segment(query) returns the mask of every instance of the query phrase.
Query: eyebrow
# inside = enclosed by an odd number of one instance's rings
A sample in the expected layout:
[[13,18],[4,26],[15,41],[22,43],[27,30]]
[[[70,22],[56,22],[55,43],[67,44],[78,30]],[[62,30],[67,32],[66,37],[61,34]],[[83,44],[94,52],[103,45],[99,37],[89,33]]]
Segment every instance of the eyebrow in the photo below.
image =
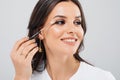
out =
[[81,18],[81,16],[77,16],[74,18]]
[[[57,17],[64,18],[68,18],[66,16],[60,15],[55,15],[57,16],[53,17],[53,19]],[[81,18],[81,16],[77,16],[74,18]]]
[[61,15],[57,15],[54,17],[53,18],[59,17],[64,18],[68,18],[65,16]]

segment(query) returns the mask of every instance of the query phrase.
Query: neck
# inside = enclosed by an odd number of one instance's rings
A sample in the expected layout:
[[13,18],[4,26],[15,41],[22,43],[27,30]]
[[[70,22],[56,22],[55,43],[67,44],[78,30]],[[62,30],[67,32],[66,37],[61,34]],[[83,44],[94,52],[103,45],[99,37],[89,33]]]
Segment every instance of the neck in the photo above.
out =
[[55,56],[51,55],[53,56],[47,56],[47,69],[48,73],[50,76],[52,80],[68,80],[77,70],[79,66],[79,61],[76,60],[73,56],[74,55],[70,56]]

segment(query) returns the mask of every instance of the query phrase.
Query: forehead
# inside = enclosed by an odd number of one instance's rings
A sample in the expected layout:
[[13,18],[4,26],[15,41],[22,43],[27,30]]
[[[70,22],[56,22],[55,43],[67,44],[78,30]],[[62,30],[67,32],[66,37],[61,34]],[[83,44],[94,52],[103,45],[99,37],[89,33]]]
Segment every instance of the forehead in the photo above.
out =
[[80,10],[76,4],[70,1],[63,1],[65,2],[61,2],[56,5],[53,9],[49,16],[49,17],[53,17],[57,15],[62,15],[70,17],[71,15],[71,17],[80,16],[81,15]]

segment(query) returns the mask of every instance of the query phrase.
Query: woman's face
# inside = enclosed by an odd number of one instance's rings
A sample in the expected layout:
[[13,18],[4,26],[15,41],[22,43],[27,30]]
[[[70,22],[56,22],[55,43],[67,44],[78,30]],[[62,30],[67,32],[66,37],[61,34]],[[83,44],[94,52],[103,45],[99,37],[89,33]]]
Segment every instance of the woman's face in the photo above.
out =
[[42,35],[42,39],[47,53],[53,53],[61,55],[61,54],[64,55],[62,54],[69,55],[67,54],[72,55],[75,53],[83,38],[84,32],[81,25],[81,14],[79,9],[73,2],[69,1],[70,2],[61,2],[58,4],[57,4],[48,17],[48,18],[43,29],[41,30],[41,34],[38,36],[41,37]]

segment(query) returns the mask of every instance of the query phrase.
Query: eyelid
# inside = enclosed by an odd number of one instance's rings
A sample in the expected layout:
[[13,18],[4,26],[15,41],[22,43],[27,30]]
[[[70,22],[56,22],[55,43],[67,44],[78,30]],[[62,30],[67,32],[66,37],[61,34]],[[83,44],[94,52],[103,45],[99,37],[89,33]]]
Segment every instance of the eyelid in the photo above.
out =
[[76,21],[80,21],[81,23],[81,20],[79,19],[74,20]]
[[[53,26],[54,24],[57,25],[64,25],[66,23],[65,19],[56,19],[58,20],[54,20]],[[81,25],[81,20],[79,19],[75,19],[73,22],[73,24],[77,25]]]
[[[62,25],[65,24],[65,20],[61,19],[55,21],[54,24]],[[61,23],[60,22],[61,22]],[[60,24],[59,23],[60,23]]]
[[[81,25],[81,20],[78,19],[73,22],[75,25]],[[76,24],[76,21],[78,23],[79,21],[79,24]]]
[[59,18],[54,21],[66,21],[62,18]]

